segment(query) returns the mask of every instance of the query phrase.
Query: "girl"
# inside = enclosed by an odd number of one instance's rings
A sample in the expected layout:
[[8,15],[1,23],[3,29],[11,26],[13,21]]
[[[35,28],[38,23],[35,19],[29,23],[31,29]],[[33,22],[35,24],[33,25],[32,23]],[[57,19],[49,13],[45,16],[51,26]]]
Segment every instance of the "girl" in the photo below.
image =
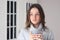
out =
[[45,25],[45,17],[42,7],[38,4],[35,4],[31,5],[31,6],[28,11],[27,14],[26,23],[26,27],[23,29],[21,31],[19,35],[18,40],[54,40],[53,34],[52,33]]

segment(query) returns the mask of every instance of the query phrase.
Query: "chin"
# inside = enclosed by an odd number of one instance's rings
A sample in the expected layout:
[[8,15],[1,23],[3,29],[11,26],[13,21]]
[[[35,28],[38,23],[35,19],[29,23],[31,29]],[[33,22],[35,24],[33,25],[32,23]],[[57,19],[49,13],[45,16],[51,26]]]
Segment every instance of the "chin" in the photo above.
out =
[[38,24],[35,22],[33,22],[33,24]]

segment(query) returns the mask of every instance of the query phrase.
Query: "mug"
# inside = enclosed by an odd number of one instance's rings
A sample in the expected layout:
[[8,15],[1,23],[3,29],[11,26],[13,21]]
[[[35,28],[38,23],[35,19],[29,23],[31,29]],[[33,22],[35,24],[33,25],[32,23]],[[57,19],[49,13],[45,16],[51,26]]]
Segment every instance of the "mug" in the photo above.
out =
[[30,32],[30,40],[43,40],[43,35],[40,33],[37,34]]

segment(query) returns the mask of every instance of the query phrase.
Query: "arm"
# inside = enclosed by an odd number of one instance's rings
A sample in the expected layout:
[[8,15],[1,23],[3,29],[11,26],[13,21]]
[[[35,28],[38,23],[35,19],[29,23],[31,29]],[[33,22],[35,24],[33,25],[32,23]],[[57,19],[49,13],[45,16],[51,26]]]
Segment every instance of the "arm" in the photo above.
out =
[[49,32],[48,36],[48,40],[54,40],[54,34],[51,32]]
[[22,29],[17,39],[18,40],[25,40],[24,35],[24,31]]

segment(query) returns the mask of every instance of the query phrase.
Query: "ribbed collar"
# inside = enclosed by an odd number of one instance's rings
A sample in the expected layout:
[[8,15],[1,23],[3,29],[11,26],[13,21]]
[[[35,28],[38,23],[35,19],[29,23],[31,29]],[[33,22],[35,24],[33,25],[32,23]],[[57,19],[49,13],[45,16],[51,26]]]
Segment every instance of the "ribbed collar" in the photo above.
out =
[[32,32],[33,34],[37,34],[41,33],[42,28],[42,24],[40,23],[38,28],[35,28],[31,23],[30,32]]

